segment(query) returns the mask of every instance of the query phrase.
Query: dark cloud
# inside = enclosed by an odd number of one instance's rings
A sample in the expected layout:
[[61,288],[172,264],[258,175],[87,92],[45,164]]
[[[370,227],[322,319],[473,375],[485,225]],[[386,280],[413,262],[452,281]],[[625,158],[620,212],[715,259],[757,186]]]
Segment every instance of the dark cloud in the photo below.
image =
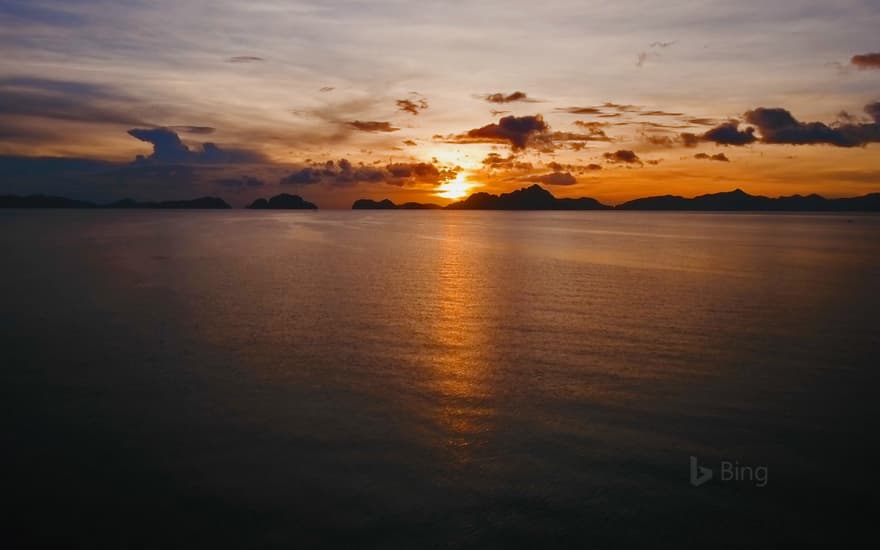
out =
[[520,150],[530,146],[539,136],[546,136],[549,128],[541,115],[532,115],[523,117],[509,116],[501,118],[498,123],[493,123],[467,132],[464,137],[472,140],[492,142],[508,142],[514,150]]
[[880,52],[873,52],[864,54],[856,55],[851,58],[851,64],[861,70],[876,69],[880,69]]
[[366,165],[362,163],[355,165],[345,158],[335,162],[331,160],[323,163],[316,163],[298,169],[280,180],[280,184],[308,185],[322,183],[338,186],[354,185],[360,183],[383,183],[399,186],[422,184],[437,185],[456,176],[459,168],[442,168],[433,163],[418,162],[406,163],[390,163],[383,167]]
[[864,107],[864,111],[869,115],[876,124],[880,124],[880,101],[868,104]]
[[677,40],[673,41],[665,42],[660,41],[656,41],[651,43],[650,46],[652,48],[659,48],[664,49],[670,47],[678,42]]
[[729,158],[723,153],[720,153],[711,155],[704,153],[699,153],[695,155],[694,154],[694,158],[702,160],[718,161],[723,162],[729,162]]
[[428,108],[427,100],[423,98],[418,98],[414,99],[401,99],[396,101],[396,105],[400,111],[407,112],[413,115],[418,115],[420,111]]
[[279,183],[284,184],[294,184],[303,185],[320,183],[322,179],[321,171],[317,169],[309,167],[306,167],[295,171],[289,175],[281,179]]
[[535,102],[535,100],[528,98],[526,93],[519,91],[514,92],[506,95],[502,93],[495,93],[482,96],[484,100],[493,103],[529,102]]
[[404,145],[411,146],[417,146],[417,144],[415,141],[411,140],[404,140],[403,143]]
[[717,121],[713,119],[707,118],[690,118],[685,121],[690,124],[697,125],[712,126],[717,125]]
[[255,188],[262,187],[264,184],[263,180],[250,176],[245,176],[221,178],[213,180],[214,184],[219,186],[236,190],[241,190],[249,188]]
[[226,59],[227,62],[232,63],[249,63],[262,62],[266,60],[262,57],[254,56],[250,56],[247,55],[243,56],[236,56]]
[[[739,121],[729,121],[713,128],[701,135],[696,137],[696,141],[704,141],[711,142],[722,145],[727,145],[740,146],[750,144],[758,140],[754,134],[755,129],[751,127],[747,127],[743,130],[739,130]],[[694,146],[696,143],[693,138],[694,134],[684,133],[682,138],[686,146]]]
[[148,124],[132,113],[131,104],[134,100],[110,87],[78,82],[30,78],[0,78],[0,119],[7,124],[6,117],[33,117],[56,120],[102,124],[135,125]]
[[592,163],[587,165],[586,165],[585,169],[591,171],[595,171],[602,170],[602,166],[598,164]]
[[627,164],[641,164],[641,160],[636,153],[630,150],[619,150],[612,153],[610,152],[603,155],[607,162]]
[[503,117],[498,122],[457,135],[440,137],[449,143],[509,143],[514,151],[532,148],[542,152],[551,152],[558,147],[564,147],[577,150],[582,149],[588,141],[611,141],[598,126],[591,126],[587,122],[583,127],[588,129],[590,133],[582,133],[559,131],[552,132],[540,114],[520,117],[512,116]]
[[499,110],[493,109],[489,111],[493,116],[497,116],[510,113],[510,111],[506,110]]
[[549,185],[567,186],[576,184],[577,182],[576,178],[569,172],[553,172],[551,173],[537,175],[526,178],[526,181],[543,183]]
[[859,145],[858,141],[853,139],[849,136],[820,122],[804,123],[796,120],[789,111],[781,108],[765,108],[761,107],[746,113],[746,120],[760,129],[762,142],[766,143],[787,144],[810,144],[825,143],[845,147]]
[[397,131],[401,128],[393,127],[390,122],[380,121],[364,121],[356,120],[346,123],[351,127],[360,131],[369,132],[392,132]]
[[801,122],[794,118],[789,111],[781,108],[758,108],[746,113],[746,121],[758,127],[761,133],[761,142],[773,144],[828,144],[840,147],[852,147],[880,141],[880,102],[866,105],[864,110],[874,121],[866,123],[851,123],[829,126],[821,122]]
[[324,86],[319,89],[319,92],[326,93],[335,90],[335,87],[329,86]]
[[[740,129],[740,121],[732,120],[715,127],[700,135],[689,133],[680,134],[683,144],[688,147],[693,147],[702,142],[712,142],[717,144],[741,146],[753,143],[805,145],[810,144],[826,144],[842,147],[864,146],[869,143],[880,142],[880,101],[865,106],[864,110],[872,120],[868,122],[859,122],[857,117],[844,112],[838,115],[838,122],[832,126],[821,122],[800,122],[788,110],[781,108],[757,108],[746,113],[745,118],[746,122],[752,125]],[[760,134],[756,135],[756,129]]]
[[170,164],[221,164],[254,163],[261,162],[265,160],[260,154],[250,151],[235,149],[222,149],[214,143],[203,143],[201,151],[192,151],[182,142],[177,134],[168,128],[152,128],[146,129],[136,128],[128,131],[128,134],[135,138],[153,145],[153,153],[147,157],[138,157],[138,162],[152,162]]

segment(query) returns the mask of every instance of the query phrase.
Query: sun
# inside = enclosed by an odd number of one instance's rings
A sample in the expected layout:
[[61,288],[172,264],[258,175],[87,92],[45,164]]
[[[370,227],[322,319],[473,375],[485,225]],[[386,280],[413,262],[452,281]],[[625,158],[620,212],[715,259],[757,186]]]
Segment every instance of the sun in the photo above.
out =
[[463,173],[459,173],[454,179],[446,182],[439,187],[439,190],[436,194],[437,196],[450,199],[459,199],[466,196],[473,185],[466,182]]

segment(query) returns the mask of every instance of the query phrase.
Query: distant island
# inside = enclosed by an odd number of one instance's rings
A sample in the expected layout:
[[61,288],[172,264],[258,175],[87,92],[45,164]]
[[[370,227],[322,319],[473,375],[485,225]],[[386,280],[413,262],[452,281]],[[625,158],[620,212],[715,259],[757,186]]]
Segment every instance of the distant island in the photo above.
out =
[[108,209],[228,209],[232,207],[222,199],[215,197],[205,197],[188,200],[176,200],[153,202],[139,202],[132,199],[124,199],[106,204],[101,204],[62,197],[39,195],[22,196],[12,195],[2,195],[0,199],[0,208],[47,209],[73,208],[78,209],[95,209],[99,208]]
[[366,199],[361,199],[354,202],[351,209],[435,209],[464,210],[605,210],[614,208],[591,198],[556,198],[551,193],[540,186],[536,184],[512,192],[498,195],[481,192],[470,195],[467,199],[450,204],[444,207],[435,204],[409,203],[397,205],[388,199],[377,201]]
[[425,203],[409,202],[398,205],[387,199],[376,201],[368,199],[360,199],[353,202],[352,209],[378,209],[382,210],[393,209],[418,210],[429,209],[442,209],[443,206],[432,203]]
[[688,211],[880,211],[880,192],[849,198],[829,199],[816,194],[783,196],[775,198],[758,195],[751,195],[739,189],[728,192],[702,195],[692,198],[670,195],[643,198],[632,200],[617,206],[617,210]]
[[[880,193],[873,193],[857,197],[829,199],[816,194],[786,196],[775,198],[758,195],[751,195],[737,188],[733,191],[702,195],[691,198],[669,195],[640,198],[614,206],[606,205],[592,198],[557,198],[544,188],[536,184],[512,192],[499,195],[482,192],[474,193],[464,200],[452,203],[442,208],[450,210],[615,210],[638,211],[772,211],[832,212],[836,211],[855,212],[859,211],[870,212],[880,211]],[[390,200],[375,201],[361,198],[353,204],[352,209],[403,209],[406,205],[396,205]],[[436,209],[440,206],[430,205]]]
[[603,204],[592,198],[557,198],[550,192],[538,185],[535,184],[512,192],[497,195],[481,192],[470,195],[467,199],[450,204],[446,208],[454,210],[607,210],[614,207]]
[[269,199],[261,198],[255,200],[246,208],[251,209],[280,209],[284,210],[297,209],[309,209],[313,210],[318,209],[317,205],[310,202],[306,201],[301,197],[297,195],[292,195],[283,193],[278,195],[274,196]]
[[[593,198],[557,198],[547,190],[536,184],[499,195],[482,192],[474,193],[466,199],[443,206],[431,203],[408,202],[397,205],[389,199],[378,200],[362,199],[354,201],[351,208],[356,210],[545,210],[658,211],[718,211],[723,212],[744,211],[767,212],[880,212],[880,192],[846,198],[826,198],[816,194],[783,196],[774,198],[760,195],[751,195],[740,189],[727,192],[701,195],[691,198],[674,195],[655,196],[635,199],[615,206],[606,205]],[[218,197],[205,197],[188,200],[174,200],[154,202],[139,202],[129,198],[105,204],[54,196],[36,195],[25,196],[1,195],[0,208],[51,209],[230,209],[230,205]],[[251,209],[314,210],[319,207],[297,195],[283,193],[267,199],[258,198],[245,208]]]

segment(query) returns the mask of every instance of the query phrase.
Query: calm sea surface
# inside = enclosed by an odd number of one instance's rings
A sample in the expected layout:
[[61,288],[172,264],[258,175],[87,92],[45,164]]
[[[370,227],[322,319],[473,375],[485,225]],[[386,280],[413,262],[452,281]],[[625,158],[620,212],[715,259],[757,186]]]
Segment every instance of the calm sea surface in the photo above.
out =
[[[6,535],[68,547],[519,548],[765,545],[844,541],[874,519],[879,467],[880,217],[856,215],[446,212],[223,212],[0,211],[0,366],[3,498],[15,511],[2,519]],[[689,481],[691,456],[714,475],[698,488]]]

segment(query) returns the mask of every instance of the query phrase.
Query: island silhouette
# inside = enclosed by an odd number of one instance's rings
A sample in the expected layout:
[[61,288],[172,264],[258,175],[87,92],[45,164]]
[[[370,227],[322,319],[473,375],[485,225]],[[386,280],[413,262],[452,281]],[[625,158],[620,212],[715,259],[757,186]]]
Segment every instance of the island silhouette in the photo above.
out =
[[377,201],[369,199],[360,199],[354,202],[351,209],[412,209],[414,204],[421,208],[456,210],[612,210],[671,211],[815,211],[880,211],[880,193],[873,193],[857,197],[829,199],[816,194],[783,196],[775,198],[749,194],[740,189],[688,198],[675,195],[654,196],[636,199],[614,206],[606,205],[593,198],[557,198],[547,190],[536,184],[514,191],[498,195],[482,192],[474,193],[464,200],[452,203],[444,207],[434,204],[407,203],[403,205],[397,205],[388,199]]
[[[701,195],[690,198],[674,195],[663,195],[634,199],[615,206],[607,205],[589,197],[573,198],[558,198],[538,184],[498,195],[479,191],[465,199],[445,206],[432,203],[411,202],[396,204],[389,199],[376,200],[364,198],[354,201],[351,210],[555,210],[648,211],[713,211],[722,212],[745,211],[768,212],[880,212],[880,192],[845,198],[827,198],[817,194],[784,196],[773,198],[761,195],[752,195],[738,188],[732,191]],[[219,197],[204,197],[188,200],[149,201],[143,202],[127,199],[104,204],[56,196],[36,195],[25,196],[3,195],[0,199],[0,208],[45,209],[71,208],[78,209],[230,209],[230,205]],[[296,210],[315,210],[319,207],[297,195],[283,193],[267,199],[258,198],[245,208],[254,210],[273,209]]]
[[307,201],[298,195],[294,195],[284,193],[274,196],[269,199],[261,198],[255,200],[246,208],[250,209],[309,209],[313,210],[318,209],[317,205]]

